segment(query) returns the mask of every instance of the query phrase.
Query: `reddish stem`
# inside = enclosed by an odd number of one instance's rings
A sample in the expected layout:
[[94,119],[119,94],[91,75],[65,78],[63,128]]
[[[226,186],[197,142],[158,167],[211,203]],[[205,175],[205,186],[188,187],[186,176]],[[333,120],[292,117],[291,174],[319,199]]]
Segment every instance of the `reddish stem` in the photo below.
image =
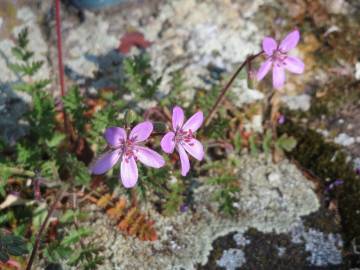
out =
[[239,67],[233,75],[228,82],[223,88],[220,93],[215,103],[207,116],[204,121],[204,126],[207,126],[211,119],[215,113],[218,107],[224,99],[225,95],[234,81],[237,76],[241,71],[249,62],[253,61],[256,57],[260,56],[263,52],[262,50],[261,52],[257,53],[258,54],[248,56],[246,59]]
[[65,96],[65,90],[64,71],[63,61],[62,48],[62,42],[61,23],[61,19],[60,8],[61,10],[60,4],[60,0],[56,0],[56,4],[55,8],[56,16],[55,14],[56,20],[56,26],[57,40],[58,60],[59,75],[61,91],[61,96]]
[[[55,12],[56,26],[57,42],[58,58],[58,62],[59,76],[60,84],[61,96],[64,97],[66,92],[65,85],[64,72],[63,57],[62,42],[61,21],[61,15],[60,11],[61,9],[61,5],[60,0],[55,0]],[[64,123],[64,128],[66,133],[68,134],[67,116],[66,115],[65,110],[63,107]]]
[[68,185],[64,185],[64,186],[58,193],[53,203],[48,211],[47,215],[41,226],[37,235],[35,239],[35,242],[28,262],[26,268],[26,270],[31,270],[33,262],[34,262],[37,251],[40,245],[40,243],[42,235],[46,228],[48,222],[56,208],[57,204],[62,198],[68,187]]

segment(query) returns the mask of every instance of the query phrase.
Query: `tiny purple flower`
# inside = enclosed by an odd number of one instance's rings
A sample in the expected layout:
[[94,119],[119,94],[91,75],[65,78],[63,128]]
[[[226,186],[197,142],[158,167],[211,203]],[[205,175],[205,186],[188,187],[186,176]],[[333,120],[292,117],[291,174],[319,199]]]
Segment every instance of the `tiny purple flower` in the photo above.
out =
[[293,56],[289,56],[288,53],[290,50],[296,47],[298,43],[300,38],[300,34],[298,30],[294,30],[287,35],[281,42],[279,46],[272,37],[265,37],[262,42],[262,47],[267,59],[265,61],[260,67],[257,73],[257,77],[258,81],[262,80],[270,70],[272,67],[273,71],[273,86],[275,89],[279,89],[283,87],[285,82],[285,69],[291,72],[296,74],[300,74],[304,72],[304,63],[298,58]]
[[278,124],[282,125],[283,124],[285,123],[285,119],[286,120],[284,115],[282,114],[280,114],[278,118]]
[[106,129],[104,136],[111,150],[100,156],[91,167],[90,170],[92,174],[99,175],[104,173],[109,170],[120,160],[120,177],[125,188],[130,188],[136,185],[138,177],[138,171],[136,161],[138,160],[145,165],[150,167],[157,168],[164,166],[165,162],[161,155],[147,147],[142,146],[140,143],[148,139],[153,130],[153,124],[148,121],[137,124],[131,131],[128,139],[125,129],[118,127],[111,127]]
[[194,133],[202,125],[203,121],[203,113],[200,111],[196,113],[192,116],[184,123],[184,112],[180,107],[176,106],[173,110],[172,119],[172,124],[173,130],[165,134],[161,141],[161,146],[164,152],[169,153],[173,153],[175,147],[178,152],[180,157],[181,167],[181,175],[186,176],[190,169],[190,164],[189,159],[187,153],[188,153],[196,159],[200,161],[204,158],[204,152],[203,145],[195,138]]
[[189,206],[185,204],[182,204],[180,207],[180,211],[183,213],[189,210]]
[[336,180],[332,182],[325,188],[325,192],[327,193],[334,189],[336,187],[343,184],[345,182],[341,179],[336,179]]

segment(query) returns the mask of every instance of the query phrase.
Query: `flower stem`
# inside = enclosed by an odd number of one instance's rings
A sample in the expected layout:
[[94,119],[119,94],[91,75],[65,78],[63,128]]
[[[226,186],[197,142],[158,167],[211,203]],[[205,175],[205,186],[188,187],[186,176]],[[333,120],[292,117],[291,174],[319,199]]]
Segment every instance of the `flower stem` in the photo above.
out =
[[263,52],[262,50],[261,52],[257,53],[258,54],[248,56],[246,59],[239,67],[227,83],[222,89],[217,99],[206,118],[205,117],[204,126],[207,126],[214,115],[215,114],[218,107],[220,105],[224,98],[227,92],[230,88],[235,79],[241,71],[249,62],[253,61],[256,57],[260,56]]
[[[281,94],[279,91],[275,91],[272,96],[271,99],[270,103],[271,108],[270,117],[270,122],[272,133],[272,137],[274,141],[277,141],[277,133],[278,115],[280,107],[281,99]],[[273,161],[274,163],[278,163],[283,157],[283,152],[279,149],[275,147],[275,148],[273,152]]]
[[31,270],[32,265],[34,261],[37,251],[39,247],[42,235],[45,230],[46,226],[54,211],[58,202],[60,201],[64,194],[67,190],[69,186],[68,184],[65,184],[61,190],[58,193],[54,201],[49,210],[45,219],[42,224],[36,237],[32,252],[26,268],[26,270]]
[[[65,82],[64,75],[63,55],[62,44],[61,20],[61,16],[60,9],[61,9],[60,0],[56,0],[55,5],[55,11],[56,29],[57,41],[58,59],[59,79],[60,83],[61,97],[64,97],[66,92]],[[64,129],[67,135],[68,133],[69,135],[68,121],[66,113],[64,108],[63,107],[64,123]]]

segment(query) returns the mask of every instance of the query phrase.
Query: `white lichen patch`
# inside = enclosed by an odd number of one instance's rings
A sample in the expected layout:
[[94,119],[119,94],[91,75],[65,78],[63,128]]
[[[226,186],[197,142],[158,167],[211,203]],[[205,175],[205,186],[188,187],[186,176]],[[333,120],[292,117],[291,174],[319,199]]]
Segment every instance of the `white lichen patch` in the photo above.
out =
[[350,136],[345,133],[340,133],[339,135],[335,137],[334,142],[343,146],[349,146],[353,144],[354,142],[355,144],[355,140],[354,138]]
[[[238,216],[233,219],[225,218],[219,215],[217,211],[218,207],[216,203],[210,201],[213,193],[218,187],[205,185],[206,180],[198,179],[200,186],[194,190],[194,202],[195,212],[188,211],[171,217],[160,216],[149,204],[148,209],[151,217],[155,220],[159,239],[154,242],[142,242],[131,237],[125,237],[114,228],[107,219],[106,215],[99,213],[99,217],[93,224],[83,224],[94,229],[96,233],[95,238],[99,245],[104,247],[105,264],[103,269],[144,269],[148,270],[157,269],[195,269],[197,264],[206,264],[214,240],[231,232],[244,232],[251,227],[263,232],[287,233],[291,228],[293,224],[299,222],[301,216],[307,215],[319,209],[319,203],[311,182],[305,179],[295,166],[286,161],[277,164],[273,164],[264,158],[232,157],[237,159],[239,166],[238,170],[241,189],[239,193]],[[268,182],[268,175],[273,172],[277,173],[280,178],[276,185]]]
[[233,237],[234,241],[235,241],[237,246],[245,246],[251,243],[251,241],[245,237],[243,233],[241,232],[236,233]]
[[[224,69],[229,72],[233,69],[234,65],[244,61],[247,55],[259,52],[262,34],[252,16],[257,12],[263,1],[239,1],[235,2],[226,0],[206,1],[186,0],[182,1],[171,1],[160,8],[160,16],[145,26],[144,32],[150,40],[156,40],[155,44],[149,50],[156,71],[164,77],[163,81],[160,87],[162,92],[170,91],[168,82],[170,79],[169,75],[172,71],[181,69],[186,79],[186,83],[189,89],[196,87],[209,88],[202,78],[209,76],[207,69],[209,65]],[[191,99],[191,89],[187,96]]]
[[[162,76],[162,82],[159,88],[159,93],[165,94],[170,91],[170,73],[180,69],[186,81],[187,90],[183,96],[191,100],[194,94],[193,88],[207,88],[211,86],[203,79],[210,77],[207,69],[209,65],[231,72],[235,65],[245,60],[248,54],[259,52],[261,40],[263,33],[257,26],[254,17],[264,0],[248,1],[236,1],[223,0],[209,1],[183,0],[181,1],[167,1],[159,6],[159,10],[150,16],[146,16],[144,10],[140,9],[131,10],[124,16],[108,16],[86,12],[86,23],[78,24],[71,21],[64,21],[64,45],[67,49],[67,64],[72,73],[74,79],[97,79],[95,74],[100,71],[104,76],[114,77],[120,74],[122,55],[116,50],[120,43],[120,39],[128,30],[141,32],[153,44],[145,50],[149,53],[156,76]],[[139,52],[139,50],[131,50],[130,54]]]
[[313,229],[306,229],[302,223],[299,223],[292,228],[291,232],[292,238],[292,242],[298,244],[305,243],[305,250],[311,254],[307,259],[311,265],[319,266],[338,265],[342,264],[342,255],[341,253],[343,245],[343,242],[340,234],[332,234],[334,233],[327,234],[317,230]]
[[282,98],[282,102],[291,110],[298,110],[307,111],[310,109],[311,103],[311,98],[310,96],[305,94],[300,94],[302,95],[292,96],[283,96]]
[[284,247],[282,247],[278,246],[277,249],[277,253],[279,257],[280,257],[284,256],[286,252],[286,248]]
[[224,251],[223,255],[220,260],[217,261],[217,265],[228,270],[235,270],[237,269],[246,263],[246,260],[245,255],[243,251],[239,249],[231,249]]

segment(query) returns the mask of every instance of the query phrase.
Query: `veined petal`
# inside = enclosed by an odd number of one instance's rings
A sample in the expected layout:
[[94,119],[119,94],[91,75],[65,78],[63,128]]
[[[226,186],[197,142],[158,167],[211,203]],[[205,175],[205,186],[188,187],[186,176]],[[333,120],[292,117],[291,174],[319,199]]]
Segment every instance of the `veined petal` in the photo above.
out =
[[121,141],[125,141],[127,137],[126,131],[122,128],[116,127],[109,127],[111,128],[107,128],[104,134],[104,136],[107,142],[110,146],[115,147],[120,145]]
[[281,42],[279,46],[279,49],[283,52],[287,52],[296,47],[300,39],[300,32],[296,29],[289,33]]
[[131,131],[129,137],[131,139],[137,142],[145,141],[151,134],[153,130],[153,125],[150,121],[146,121],[136,125]]
[[272,64],[272,62],[271,58],[269,58],[264,62],[262,63],[257,73],[257,80],[260,81],[264,78],[271,68]]
[[277,43],[273,38],[269,37],[265,37],[262,42],[262,47],[264,52],[270,57],[277,48]]
[[275,63],[273,66],[273,86],[275,89],[279,89],[282,88],[285,82],[285,70],[283,66]]
[[173,130],[175,131],[183,126],[184,118],[184,114],[183,110],[179,106],[175,106],[173,109],[172,118],[172,122]]
[[164,152],[169,153],[169,154],[173,152],[175,147],[175,139],[174,141],[175,133],[173,132],[169,132],[165,134],[161,141],[161,147]]
[[135,186],[137,182],[138,176],[138,170],[136,162],[134,158],[135,157],[126,158],[124,156],[121,162],[120,175],[123,184],[125,188],[131,188]]
[[200,111],[199,111],[193,115],[187,120],[183,126],[183,130],[187,131],[190,130],[193,132],[195,132],[202,124],[204,119],[203,118],[203,113]]
[[285,60],[284,63],[284,67],[288,70],[293,73],[300,74],[304,72],[304,65],[303,61],[296,57],[292,56],[288,56]]
[[108,152],[104,154],[103,154],[98,158],[95,161],[90,167],[90,170],[92,174],[99,175],[104,173],[111,169],[117,162],[118,161],[120,157],[121,151],[120,149],[117,150]]
[[159,168],[165,165],[165,161],[162,156],[153,150],[149,148],[140,146],[135,146],[135,155],[139,160],[141,162],[145,165],[151,167],[155,168]]
[[182,145],[189,154],[195,158],[200,161],[203,159],[204,155],[204,151],[203,146],[198,140],[194,139],[193,139],[188,143],[184,142]]
[[186,176],[190,169],[190,164],[188,156],[184,148],[180,145],[178,145],[177,148],[180,158],[181,168],[181,172],[182,176]]

